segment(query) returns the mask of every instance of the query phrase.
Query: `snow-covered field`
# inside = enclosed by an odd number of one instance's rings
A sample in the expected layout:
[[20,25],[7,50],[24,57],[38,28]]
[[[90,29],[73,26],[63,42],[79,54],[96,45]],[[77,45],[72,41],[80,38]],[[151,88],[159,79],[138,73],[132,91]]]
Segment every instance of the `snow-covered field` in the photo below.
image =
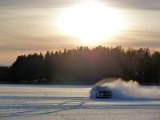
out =
[[89,92],[92,86],[79,86],[73,85],[75,86],[58,85],[60,86],[48,85],[0,85],[0,120],[160,120],[160,99],[152,99],[142,98],[138,99],[126,98],[100,99],[89,99]]

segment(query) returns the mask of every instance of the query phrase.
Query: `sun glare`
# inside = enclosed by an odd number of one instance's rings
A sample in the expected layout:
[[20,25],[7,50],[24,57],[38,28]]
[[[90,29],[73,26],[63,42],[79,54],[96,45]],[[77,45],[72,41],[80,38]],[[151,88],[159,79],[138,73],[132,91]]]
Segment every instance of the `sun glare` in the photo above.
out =
[[105,40],[107,40],[116,34],[116,33],[124,28],[126,23],[124,19],[121,14],[116,11],[115,10],[105,6],[104,4],[97,2],[85,2],[65,9],[62,12],[59,16],[59,17],[57,21],[58,29],[59,27],[60,31],[67,35],[74,37],[78,39],[80,43],[87,45],[92,45],[97,44],[102,41]]

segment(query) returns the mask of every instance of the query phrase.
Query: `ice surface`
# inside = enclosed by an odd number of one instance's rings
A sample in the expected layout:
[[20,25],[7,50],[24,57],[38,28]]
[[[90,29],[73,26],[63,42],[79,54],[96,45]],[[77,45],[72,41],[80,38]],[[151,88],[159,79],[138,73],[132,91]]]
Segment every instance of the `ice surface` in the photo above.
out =
[[0,85],[0,120],[160,120],[160,100],[156,99],[118,99],[120,98],[112,99],[89,99],[89,93],[92,86],[76,86],[58,85],[60,86],[48,85]]

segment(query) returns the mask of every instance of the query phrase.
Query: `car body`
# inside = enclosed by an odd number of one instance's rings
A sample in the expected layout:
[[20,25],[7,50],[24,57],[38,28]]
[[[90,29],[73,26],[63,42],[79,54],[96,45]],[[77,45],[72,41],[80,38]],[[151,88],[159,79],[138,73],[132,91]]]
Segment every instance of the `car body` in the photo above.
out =
[[94,98],[112,98],[112,91],[107,88],[109,87],[103,86],[94,86],[91,91],[91,97]]

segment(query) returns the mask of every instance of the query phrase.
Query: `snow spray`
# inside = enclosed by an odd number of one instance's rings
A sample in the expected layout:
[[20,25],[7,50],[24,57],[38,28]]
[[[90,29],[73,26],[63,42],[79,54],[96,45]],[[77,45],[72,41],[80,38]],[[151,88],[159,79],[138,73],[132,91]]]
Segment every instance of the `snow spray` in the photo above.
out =
[[113,98],[117,98],[120,99],[118,98],[122,99],[120,98],[127,99],[160,99],[160,86],[142,86],[137,82],[132,80],[128,81],[123,81],[125,80],[115,78],[115,79],[113,78],[111,79],[104,79],[96,84],[97,85],[105,86],[109,88],[112,92],[112,93]]

